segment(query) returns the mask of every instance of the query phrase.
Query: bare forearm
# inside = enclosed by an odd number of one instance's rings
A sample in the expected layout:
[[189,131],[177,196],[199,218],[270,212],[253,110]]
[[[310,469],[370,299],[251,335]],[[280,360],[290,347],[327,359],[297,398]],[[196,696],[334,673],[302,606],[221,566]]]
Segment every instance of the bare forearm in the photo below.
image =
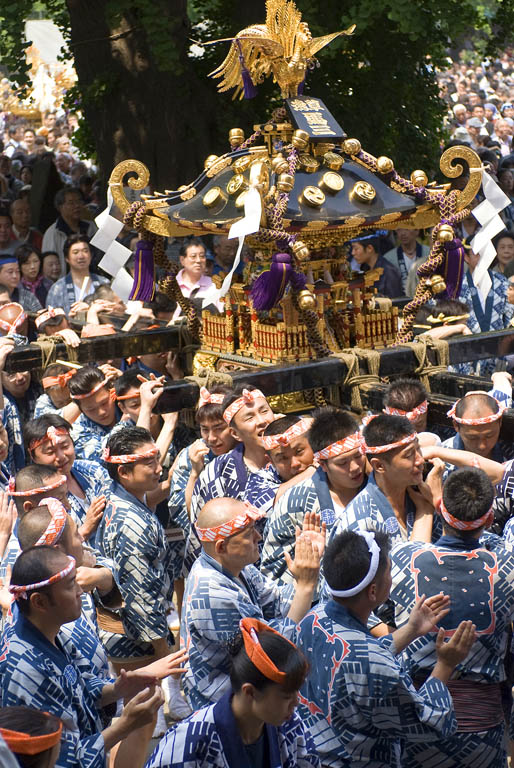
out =
[[430,543],[432,539],[433,517],[433,511],[427,511],[420,514],[416,514],[411,535],[410,540],[419,542]]
[[315,586],[314,584],[303,584],[301,583],[297,585],[294,597],[291,603],[287,617],[296,622],[300,622],[301,620],[311,608]]
[[144,428],[150,431],[151,423],[151,417],[152,413],[151,408],[149,408],[143,403],[140,410],[136,426]]
[[191,502],[195,484],[198,477],[197,474],[192,471],[185,489],[185,503],[189,518],[191,521]]
[[478,465],[488,476],[494,485],[502,481],[504,472],[504,468],[502,464],[482,457],[469,451],[446,448],[438,446],[436,455],[444,461],[458,467],[466,467]]
[[168,422],[164,422],[163,426],[156,441],[156,445],[160,452],[161,462],[166,458],[175,432],[176,423],[170,424]]
[[413,633],[408,624],[406,624],[400,628],[395,630],[392,634],[392,638],[394,643],[394,653],[399,654],[415,639],[417,635]]

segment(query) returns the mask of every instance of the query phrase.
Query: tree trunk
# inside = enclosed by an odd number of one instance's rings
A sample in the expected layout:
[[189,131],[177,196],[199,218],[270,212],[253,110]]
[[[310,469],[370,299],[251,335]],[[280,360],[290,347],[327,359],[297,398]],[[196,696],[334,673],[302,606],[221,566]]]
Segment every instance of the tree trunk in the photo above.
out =
[[71,30],[71,46],[81,90],[84,95],[83,111],[96,143],[100,168],[104,181],[108,179],[111,169],[120,161],[131,158],[139,159],[149,167],[151,187],[156,190],[173,189],[194,179],[202,169],[205,157],[215,150],[217,97],[212,85],[198,78],[195,71],[195,60],[188,58],[189,26],[185,0],[158,0],[151,6],[161,28],[170,32],[169,38],[165,37],[164,46],[172,44],[170,72],[160,69],[143,25],[141,8],[135,4],[112,26],[106,19],[106,3],[102,0],[67,0]]

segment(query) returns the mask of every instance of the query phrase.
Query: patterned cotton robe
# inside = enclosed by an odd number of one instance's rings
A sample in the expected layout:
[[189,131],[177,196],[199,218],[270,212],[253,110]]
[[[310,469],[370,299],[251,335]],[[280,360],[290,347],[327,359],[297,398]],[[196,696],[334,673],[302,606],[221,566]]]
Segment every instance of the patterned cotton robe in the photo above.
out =
[[[231,694],[227,693],[215,704],[202,708],[190,717],[173,727],[167,732],[146,764],[146,768],[229,768],[252,768],[246,758],[245,749],[230,705]],[[311,738],[296,711],[290,719],[277,728],[270,725],[265,726],[266,732],[267,754],[269,768],[319,768],[320,763]]]
[[[102,460],[102,453],[105,442],[111,431],[111,427],[105,427],[89,419],[85,414],[81,413],[77,420],[73,424],[70,434],[75,446],[76,455],[78,459],[94,460],[98,462]],[[116,416],[118,422],[121,417],[120,411],[116,408]]]
[[[76,459],[73,465],[71,472],[72,476],[81,488],[85,495],[85,499],[80,499],[68,491],[67,498],[70,505],[70,514],[79,528],[84,523],[87,510],[95,497],[102,495],[102,494],[109,498],[113,483],[106,469],[99,462],[94,461]],[[96,546],[96,538],[97,530],[91,535],[87,542],[92,546]]]
[[[416,601],[423,593],[428,597],[443,592],[451,597],[450,613],[438,623],[450,636],[462,620],[472,620],[476,625],[477,638],[467,658],[458,665],[452,677],[481,684],[500,683],[506,679],[504,659],[507,648],[509,627],[514,615],[514,554],[506,550],[501,539],[485,531],[479,540],[451,535],[442,536],[435,544],[410,543],[397,545],[392,552],[392,580],[391,599],[395,606],[395,619],[398,627],[405,624]],[[505,727],[500,706],[498,725],[485,731],[459,731],[449,739],[443,739],[437,744],[409,744],[406,751],[405,765],[414,768],[433,764],[440,768],[454,768],[465,767],[496,768],[505,765],[503,738]],[[409,671],[414,678],[425,679],[436,663],[435,632],[411,642],[404,653]],[[491,697],[484,688],[484,695]]]
[[127,491],[119,483],[114,483],[113,490],[97,533],[97,542],[103,554],[115,562],[117,581],[123,600],[123,607],[116,612],[123,624],[126,635],[101,632],[101,637],[109,656],[115,660],[149,656],[153,655],[152,640],[169,637],[166,616],[171,604],[172,590],[168,574],[169,558],[162,526],[152,510]]
[[338,768],[401,768],[402,741],[410,740],[425,743],[447,737],[455,731],[456,725],[451,698],[447,688],[439,679],[431,678],[417,692],[395,651],[391,635],[378,639],[374,638],[363,624],[338,602],[331,599],[310,612],[299,624],[296,643],[307,657],[311,666],[310,672],[301,690],[298,712],[311,735],[323,765]]
[[237,579],[217,562],[203,551],[193,566],[187,580],[183,603],[181,633],[183,644],[188,650],[189,656],[187,671],[183,678],[185,692],[193,709],[215,702],[230,689],[229,673],[229,656],[223,644],[238,631],[240,619],[247,616],[255,617],[268,622],[271,626],[286,635],[294,633],[294,623],[286,617],[295,591],[291,585],[280,586],[266,578],[252,565],[245,567]]
[[[90,663],[71,644],[64,647],[57,635],[56,645],[51,644],[32,623],[20,614],[11,632],[4,637],[0,659],[0,701],[2,706],[23,705],[49,712],[61,718],[64,723],[60,754],[55,768],[105,768],[105,754],[103,738],[100,732],[103,726],[97,705],[105,685],[113,681],[95,677],[90,670]],[[108,708],[112,717],[116,709],[114,704]]]

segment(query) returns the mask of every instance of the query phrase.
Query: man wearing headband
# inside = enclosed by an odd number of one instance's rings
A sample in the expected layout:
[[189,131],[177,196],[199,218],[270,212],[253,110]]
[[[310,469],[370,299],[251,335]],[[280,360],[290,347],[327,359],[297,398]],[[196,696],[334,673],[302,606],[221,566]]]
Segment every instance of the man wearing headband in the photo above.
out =
[[408,378],[401,378],[395,380],[388,385],[385,391],[383,401],[383,412],[393,415],[405,416],[411,423],[417,432],[420,445],[438,445],[442,442],[438,435],[433,432],[427,432],[428,402],[428,393],[419,380]]
[[[363,450],[372,468],[366,487],[352,500],[341,514],[336,514],[336,520],[331,532],[333,536],[347,529],[355,530],[376,527],[391,534],[393,539],[430,541],[433,535],[436,539],[440,534],[440,527],[433,518],[433,507],[431,491],[423,481],[423,457],[420,452],[416,432],[406,417],[381,414],[370,421],[363,430]],[[421,486],[423,493],[418,491]]]
[[264,429],[263,442],[273,465],[283,482],[288,482],[312,466],[314,460],[313,452],[308,439],[308,434],[312,424],[312,418],[307,416],[299,416],[295,414],[290,414],[276,419]]
[[62,721],[57,717],[32,708],[19,706],[0,708],[0,764],[5,768],[54,768],[59,754],[63,725]]
[[358,494],[367,481],[366,460],[360,449],[361,438],[357,421],[351,413],[330,407],[318,411],[311,426],[308,439],[319,466],[313,474],[292,487],[279,497],[269,516],[262,553],[261,571],[280,583],[289,583],[292,579],[282,553],[291,553],[295,543],[296,526],[300,525],[306,512],[320,514],[330,532],[336,513],[340,514],[351,500]]
[[443,629],[438,632],[436,641],[437,661],[430,675],[417,692],[401,660],[402,651],[417,638],[437,630],[437,624],[448,612],[449,598],[440,594],[430,599],[420,594],[405,626],[380,639],[373,638],[367,626],[371,612],[388,598],[391,585],[391,562],[389,556],[389,537],[385,533],[360,530],[358,532],[346,531],[334,538],[325,551],[323,566],[330,597],[307,614],[298,628],[297,643],[310,662],[310,673],[300,691],[299,713],[313,738],[323,765],[331,766],[387,768],[406,765],[401,757],[402,745],[410,742],[435,743],[455,732],[456,723],[451,697],[446,685],[456,665],[465,659],[474,640],[475,628],[471,621],[463,621],[449,642],[445,643]]
[[102,457],[103,443],[113,427],[121,419],[121,414],[116,405],[114,390],[101,369],[94,367],[88,366],[80,369],[69,382],[69,388],[72,399],[80,407],[81,414],[72,426],[72,437],[78,458],[100,461]]
[[[443,536],[433,544],[403,543],[393,548],[391,600],[395,603],[395,625],[402,628],[421,593],[431,596],[443,591],[451,596],[450,611],[440,622],[446,636],[451,637],[462,619],[470,619],[476,626],[476,639],[470,654],[459,666],[457,679],[448,683],[454,704],[458,725],[457,734],[436,744],[408,743],[405,757],[405,767],[419,768],[434,764],[443,768],[456,765],[474,768],[480,753],[480,766],[495,768],[506,764],[504,741],[505,726],[502,702],[502,687],[509,689],[504,662],[508,648],[511,623],[514,616],[514,555],[503,547],[501,539],[487,531],[493,519],[492,506],[494,492],[491,482],[482,470],[471,468],[454,471],[444,484],[440,510],[443,523]],[[431,673],[437,660],[435,636],[430,634],[419,638],[406,649],[409,670],[416,684],[422,683]]]
[[278,486],[281,480],[274,468],[270,466],[263,440],[264,430],[276,418],[264,395],[260,390],[241,384],[234,389],[233,393],[227,396],[223,403],[223,417],[238,445],[231,451],[218,457],[207,465],[198,478],[193,493],[191,505],[191,517],[194,521],[203,507],[211,498],[228,497],[248,501],[266,513],[271,509]]
[[[135,677],[129,672],[113,681],[97,677],[91,672],[89,664],[75,647],[65,648],[60,641],[59,632],[62,624],[76,620],[81,614],[81,590],[75,580],[75,561],[50,545],[29,548],[19,556],[13,568],[10,590],[17,603],[19,615],[9,634],[5,636],[0,661],[0,705],[5,706],[28,705],[61,717],[67,726],[63,730],[58,765],[64,767],[82,765],[103,766],[109,749],[136,729],[150,722],[163,697],[159,688],[155,689],[155,677]],[[102,712],[113,717],[118,699],[132,697],[119,718],[102,730]]]
[[324,546],[324,534],[319,527],[319,515],[306,515],[303,534],[298,531],[294,560],[285,552],[287,563],[296,583],[281,586],[264,577],[254,565],[258,561],[260,536],[257,525],[264,513],[248,503],[233,499],[221,498],[209,501],[199,513],[196,529],[202,544],[202,552],[192,568],[186,584],[181,630],[183,642],[190,655],[189,667],[184,678],[184,690],[193,709],[212,703],[230,690],[229,669],[226,641],[231,637],[241,618],[252,617],[263,620],[288,636],[310,607],[318,580],[320,555]]
[[41,380],[44,393],[38,397],[34,410],[33,417],[36,418],[48,413],[58,414],[67,420],[70,424],[74,422],[81,413],[77,404],[71,400],[71,396],[69,390],[69,382],[76,372],[77,368],[58,363],[55,363],[48,366],[43,373]]

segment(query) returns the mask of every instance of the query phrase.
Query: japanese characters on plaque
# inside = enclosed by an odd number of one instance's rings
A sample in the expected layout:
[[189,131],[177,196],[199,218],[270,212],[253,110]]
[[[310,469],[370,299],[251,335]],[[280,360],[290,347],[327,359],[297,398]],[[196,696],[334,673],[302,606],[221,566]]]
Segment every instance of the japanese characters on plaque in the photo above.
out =
[[286,106],[296,127],[307,132],[312,140],[336,140],[343,139],[347,136],[344,131],[320,99],[309,96],[297,96],[297,97],[286,99]]

